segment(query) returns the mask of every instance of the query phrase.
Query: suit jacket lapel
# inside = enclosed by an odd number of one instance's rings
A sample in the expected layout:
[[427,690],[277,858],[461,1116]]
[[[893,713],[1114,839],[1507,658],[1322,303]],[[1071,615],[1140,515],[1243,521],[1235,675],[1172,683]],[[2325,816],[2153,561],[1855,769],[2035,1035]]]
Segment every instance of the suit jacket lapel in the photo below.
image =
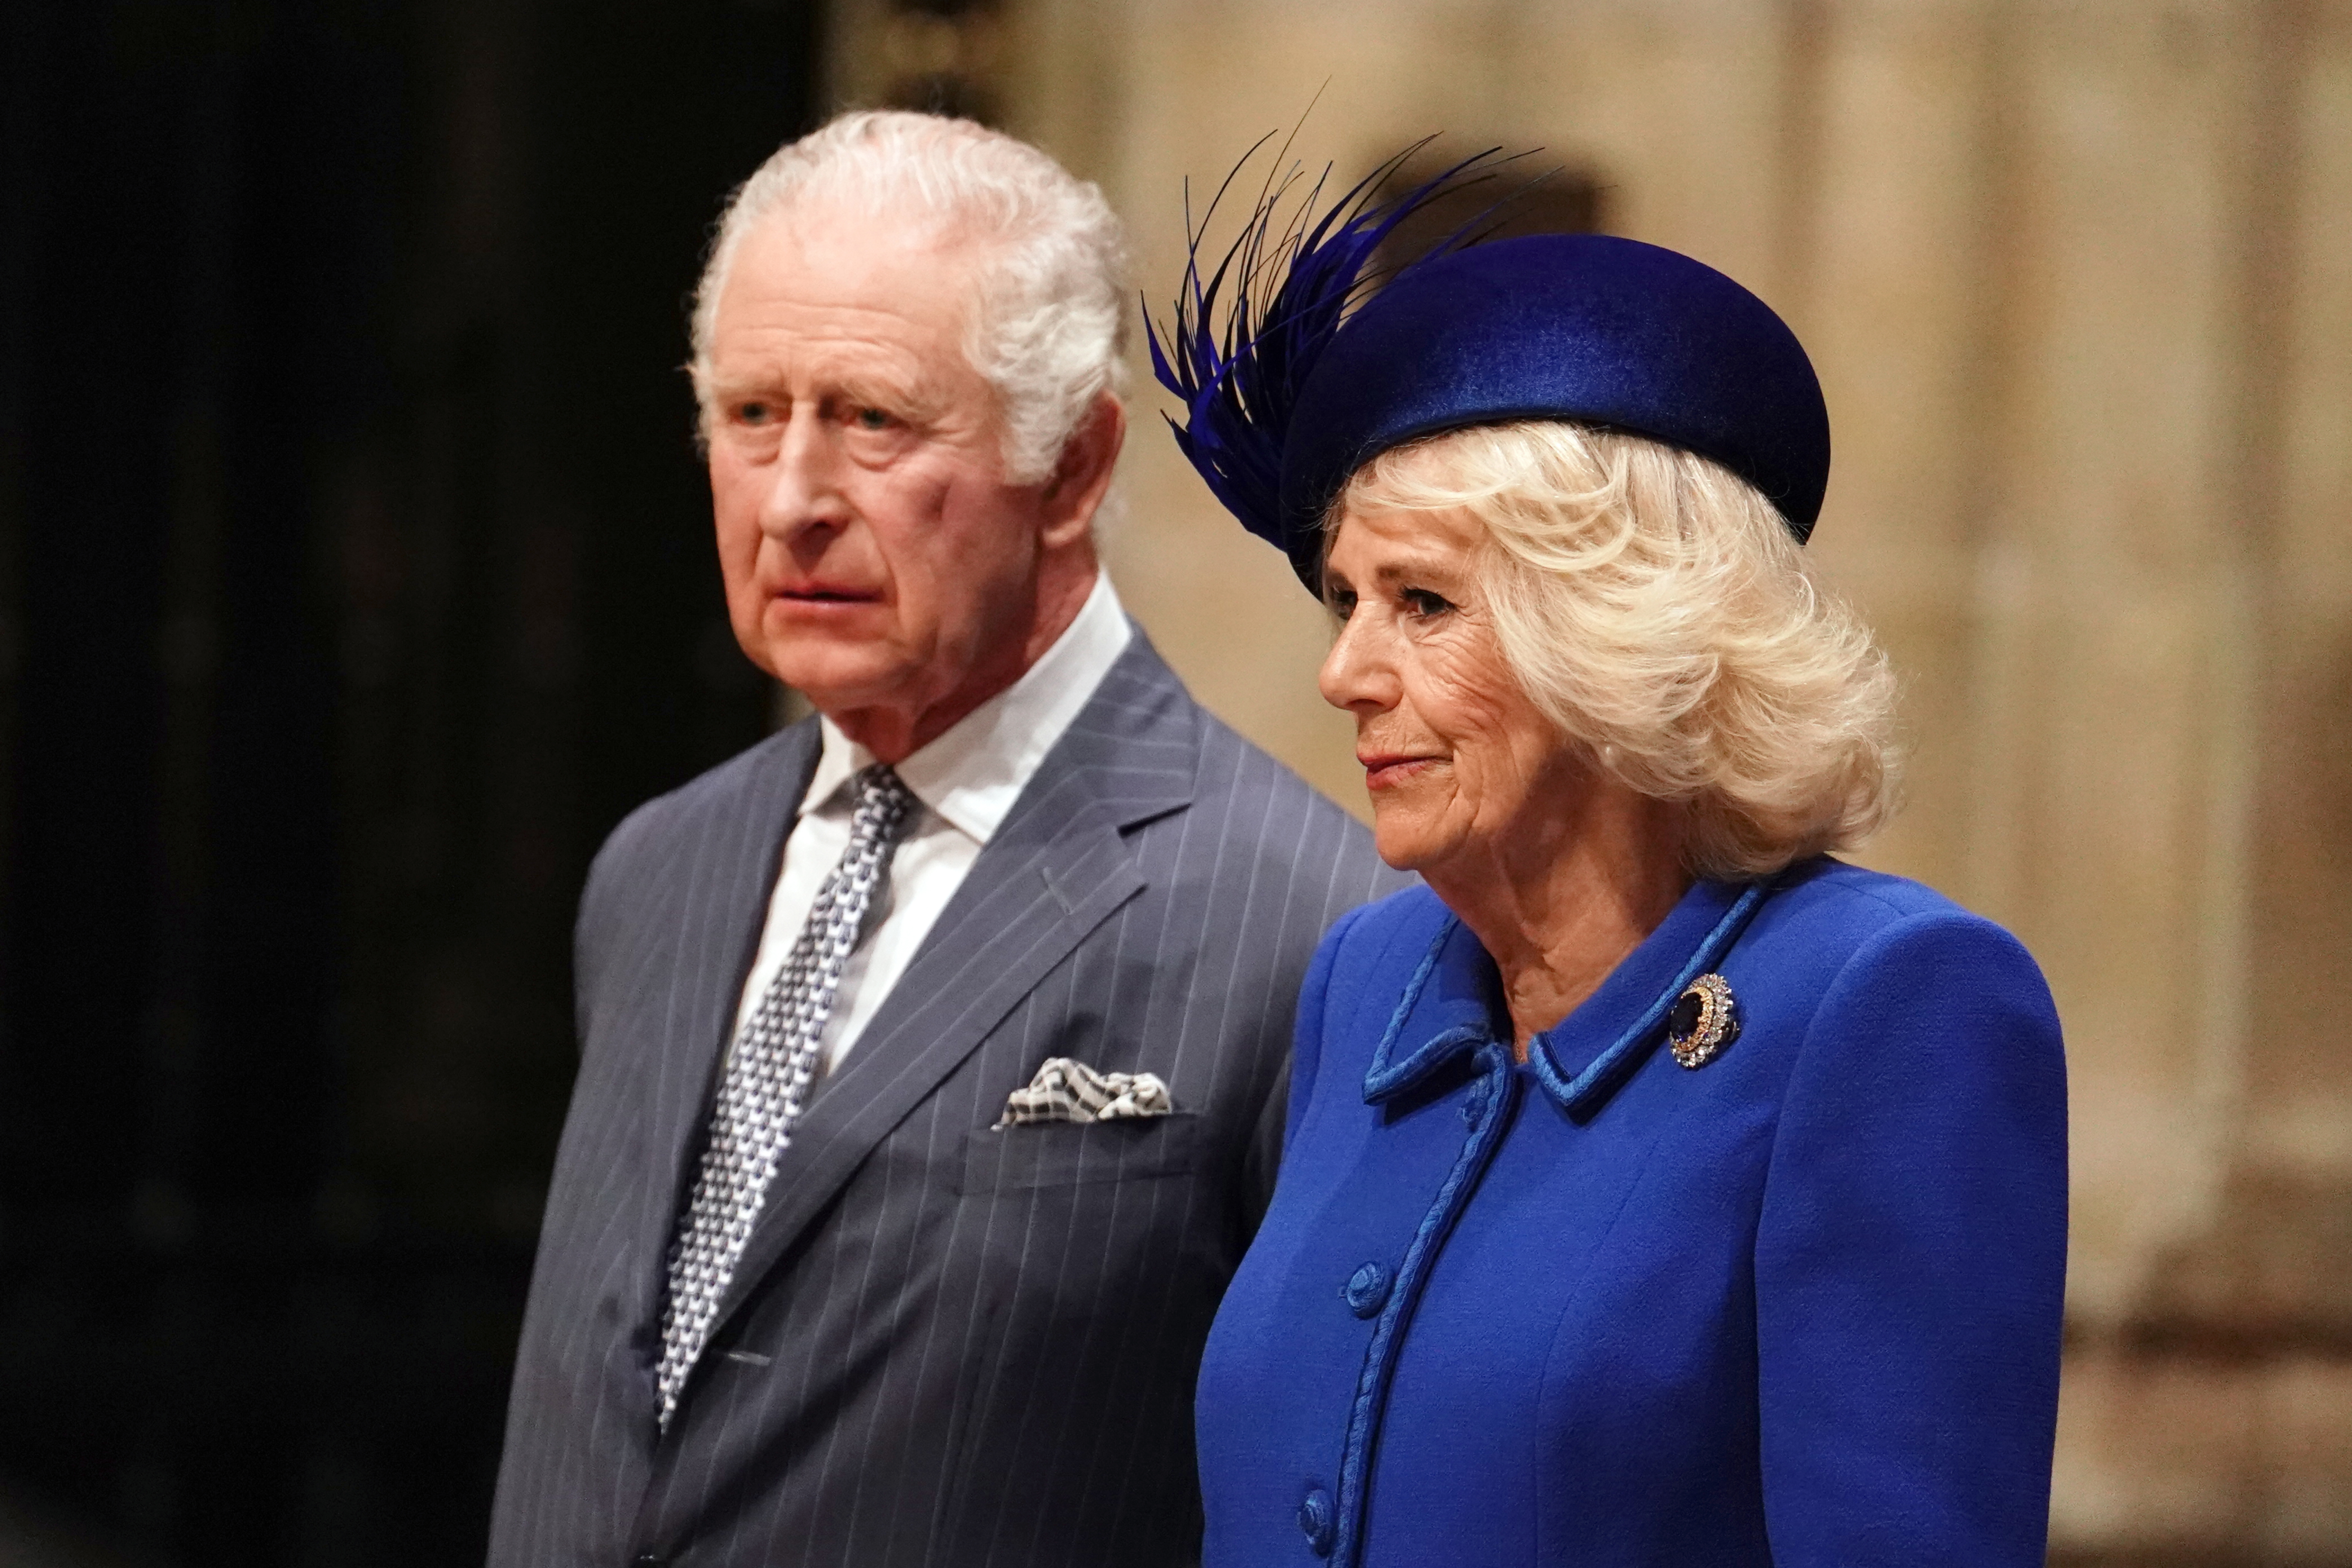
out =
[[1198,761],[1192,700],[1138,628],[1134,639],[1039,769],[841,1068],[803,1114],[719,1311],[714,1334],[768,1270],[789,1250],[871,1152],[1085,937],[1147,885],[1122,840],[1121,830],[1188,804]]

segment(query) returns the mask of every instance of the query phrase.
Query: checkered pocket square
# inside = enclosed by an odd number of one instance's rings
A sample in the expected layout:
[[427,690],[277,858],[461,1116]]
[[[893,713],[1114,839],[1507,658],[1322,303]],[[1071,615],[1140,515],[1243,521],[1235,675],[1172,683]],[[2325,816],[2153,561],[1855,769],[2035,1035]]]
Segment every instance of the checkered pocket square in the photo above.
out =
[[1028,1086],[1014,1091],[1008,1099],[996,1130],[1041,1121],[1087,1122],[1170,1115],[1175,1110],[1167,1086],[1155,1073],[1103,1073],[1073,1058],[1055,1058],[1045,1060]]

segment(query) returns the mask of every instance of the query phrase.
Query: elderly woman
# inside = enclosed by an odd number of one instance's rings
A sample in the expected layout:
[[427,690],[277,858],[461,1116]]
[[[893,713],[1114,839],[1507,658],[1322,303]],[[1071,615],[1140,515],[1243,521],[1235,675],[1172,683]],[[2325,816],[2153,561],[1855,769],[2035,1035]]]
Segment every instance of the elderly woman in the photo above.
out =
[[1179,438],[1224,500],[1281,546],[1339,621],[1320,689],[1354,717],[1382,857],[1426,884],[1348,915],[1327,934],[1300,1001],[1285,1158],[1271,1207],[1216,1319],[1198,1390],[1209,1568],[1289,1564],[2027,1568],[2042,1563],[2057,1383],[2065,1219],[2064,1088],[2058,1022],[2035,963],[2009,934],[1920,885],[1833,859],[1888,815],[1890,675],[1863,626],[1811,582],[1802,552],[1828,478],[1828,420],[1811,366],[1789,329],[1741,287],[1684,256],[1619,238],[1553,236],[1473,245],[1417,263],[1349,314],[1358,272],[1395,210],[1356,207],[1282,247],[1257,232],[1236,265],[1288,262],[1281,293],[1209,331],[1217,289],[1192,280],[1161,373],[1191,405]]

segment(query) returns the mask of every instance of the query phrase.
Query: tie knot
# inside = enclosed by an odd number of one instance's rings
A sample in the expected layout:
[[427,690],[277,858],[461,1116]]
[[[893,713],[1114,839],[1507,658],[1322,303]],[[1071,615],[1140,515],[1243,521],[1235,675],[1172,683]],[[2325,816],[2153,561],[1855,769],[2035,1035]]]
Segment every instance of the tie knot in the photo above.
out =
[[877,763],[856,773],[853,837],[889,837],[894,834],[912,804],[913,795],[891,766]]

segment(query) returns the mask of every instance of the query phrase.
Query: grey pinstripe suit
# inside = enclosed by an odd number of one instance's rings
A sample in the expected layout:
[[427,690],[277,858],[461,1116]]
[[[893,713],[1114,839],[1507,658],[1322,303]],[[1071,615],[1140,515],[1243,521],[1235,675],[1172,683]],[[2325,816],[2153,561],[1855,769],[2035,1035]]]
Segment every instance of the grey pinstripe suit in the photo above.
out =
[[[1139,632],[1007,817],[853,1053],[807,1109],[668,1436],[656,1441],[654,1378],[665,1250],[696,1157],[716,1070],[788,830],[819,752],[814,722],[793,728],[632,816],[612,837],[591,874],[578,931],[580,1072],[552,1184],[516,1374],[489,1554],[494,1568],[635,1564],[1061,1565],[1141,1568],[1194,1561],[1200,1534],[1190,1405],[1198,1355],[1214,1307],[1265,1202],[1279,1146],[1289,1028],[1299,981],[1320,931],[1341,911],[1395,885],[1353,820],[1197,706]],[[988,1129],[1048,1056],[1164,1077],[1180,1114],[1139,1122]]]

